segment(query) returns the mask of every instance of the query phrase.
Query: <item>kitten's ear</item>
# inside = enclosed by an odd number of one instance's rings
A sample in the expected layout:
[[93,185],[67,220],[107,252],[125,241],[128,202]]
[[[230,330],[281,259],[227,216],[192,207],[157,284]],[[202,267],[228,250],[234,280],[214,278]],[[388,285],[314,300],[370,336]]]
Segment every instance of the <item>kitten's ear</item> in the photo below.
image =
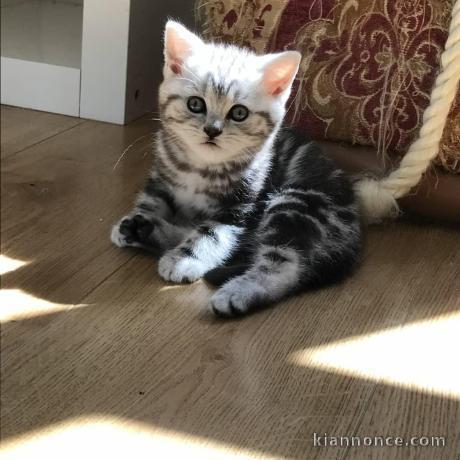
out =
[[166,64],[174,74],[180,74],[183,62],[187,57],[193,53],[195,49],[203,45],[203,41],[197,36],[191,32],[179,23],[174,21],[169,20],[166,25],[165,30],[165,45],[164,52]]
[[301,54],[296,51],[286,51],[286,52],[270,55],[265,58],[266,62],[263,68],[263,85],[268,94],[274,96],[281,94],[290,87],[298,70],[301,58]]

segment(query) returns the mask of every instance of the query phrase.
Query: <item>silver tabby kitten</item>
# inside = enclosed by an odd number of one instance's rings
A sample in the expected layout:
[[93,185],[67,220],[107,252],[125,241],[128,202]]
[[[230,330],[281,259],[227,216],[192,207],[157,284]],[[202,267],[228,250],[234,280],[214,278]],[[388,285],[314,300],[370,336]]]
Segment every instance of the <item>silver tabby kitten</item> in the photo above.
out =
[[177,283],[192,282],[203,277],[220,286],[211,298],[209,306],[218,316],[242,315],[304,289],[312,288],[341,280],[357,265],[361,250],[361,229],[357,203],[351,186],[341,171],[321,155],[318,146],[281,124],[285,113],[285,107],[300,61],[300,54],[293,51],[260,56],[235,47],[205,43],[181,25],[171,21],[166,24],[164,78],[159,91],[161,126],[158,134],[153,167],[145,188],[132,212],[113,227],[111,238],[116,245],[149,249],[161,256],[158,267],[161,278]]

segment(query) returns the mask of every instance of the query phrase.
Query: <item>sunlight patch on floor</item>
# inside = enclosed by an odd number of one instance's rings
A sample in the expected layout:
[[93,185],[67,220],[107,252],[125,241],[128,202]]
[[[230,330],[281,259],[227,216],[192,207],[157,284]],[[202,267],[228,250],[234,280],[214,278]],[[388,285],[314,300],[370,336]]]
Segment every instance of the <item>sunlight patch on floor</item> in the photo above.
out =
[[204,286],[203,280],[201,279],[200,279],[192,283],[177,284],[169,285],[164,286],[158,289],[159,294],[160,293],[165,292],[173,290],[181,290],[179,289],[185,290],[185,288],[192,286],[196,287],[199,286]]
[[176,290],[179,289],[184,288],[184,285],[172,285],[170,286],[164,286],[160,288],[159,288],[158,292],[160,293],[172,290]]
[[429,320],[354,338],[296,352],[289,357],[290,362],[307,367],[315,367],[352,376],[362,377],[389,384],[398,385],[415,390],[428,391],[460,399],[460,367],[458,363],[458,350],[460,350],[460,313],[433,318]]
[[67,304],[60,304],[47,301],[26,293],[21,290],[15,289],[4,289],[0,291],[0,322],[4,322],[20,320],[62,311],[68,311],[75,308],[79,308],[89,306],[86,304],[77,305]]
[[2,275],[15,270],[30,263],[31,262],[18,260],[4,255],[0,255],[0,275]]
[[27,460],[38,457],[50,460],[69,460],[96,459],[125,460],[129,458],[138,460],[165,459],[210,460],[224,460],[255,459],[259,458],[270,459],[280,458],[221,444],[214,441],[165,430],[141,423],[125,419],[108,417],[102,415],[89,418],[74,419],[42,430],[35,433],[22,436],[10,441],[3,441],[0,451],[2,460]]

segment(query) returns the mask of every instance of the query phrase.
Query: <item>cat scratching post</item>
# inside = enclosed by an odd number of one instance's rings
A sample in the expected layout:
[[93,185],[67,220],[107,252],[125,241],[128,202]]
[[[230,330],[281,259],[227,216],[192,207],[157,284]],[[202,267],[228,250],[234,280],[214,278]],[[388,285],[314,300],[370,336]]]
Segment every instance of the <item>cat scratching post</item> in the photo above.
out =
[[406,154],[401,161],[399,167],[384,178],[379,180],[367,178],[361,179],[356,185],[356,189],[361,202],[364,216],[370,223],[377,222],[386,217],[396,217],[399,213],[399,207],[396,200],[409,192],[420,180],[437,154],[444,127],[446,123],[450,108],[455,97],[460,76],[460,0],[456,0],[453,7],[448,39],[441,57],[441,71],[437,77],[430,98],[430,103],[423,116],[423,120],[418,139],[410,146]]

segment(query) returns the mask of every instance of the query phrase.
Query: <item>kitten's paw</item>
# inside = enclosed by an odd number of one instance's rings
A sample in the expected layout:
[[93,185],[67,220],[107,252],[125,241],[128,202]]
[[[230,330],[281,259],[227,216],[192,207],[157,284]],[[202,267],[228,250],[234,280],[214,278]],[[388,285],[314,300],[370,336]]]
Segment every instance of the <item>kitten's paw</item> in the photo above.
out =
[[210,298],[209,307],[218,317],[235,317],[244,315],[262,304],[268,295],[261,286],[255,282],[247,279],[243,276],[233,279],[225,284],[222,288],[218,289],[215,294]]
[[120,247],[141,247],[150,243],[150,237],[154,231],[155,225],[154,221],[152,219],[148,220],[143,216],[139,214],[132,216],[126,216],[121,219],[119,223],[113,226],[111,233],[111,241],[116,245]]
[[132,217],[127,216],[122,218],[119,222],[112,227],[110,239],[111,239],[112,243],[119,247],[140,247],[141,245],[139,241],[135,237],[131,223],[132,223]]
[[164,280],[179,283],[190,283],[202,278],[206,271],[204,264],[199,260],[193,257],[185,256],[181,251],[173,250],[168,252],[159,260],[158,271],[160,275]]

